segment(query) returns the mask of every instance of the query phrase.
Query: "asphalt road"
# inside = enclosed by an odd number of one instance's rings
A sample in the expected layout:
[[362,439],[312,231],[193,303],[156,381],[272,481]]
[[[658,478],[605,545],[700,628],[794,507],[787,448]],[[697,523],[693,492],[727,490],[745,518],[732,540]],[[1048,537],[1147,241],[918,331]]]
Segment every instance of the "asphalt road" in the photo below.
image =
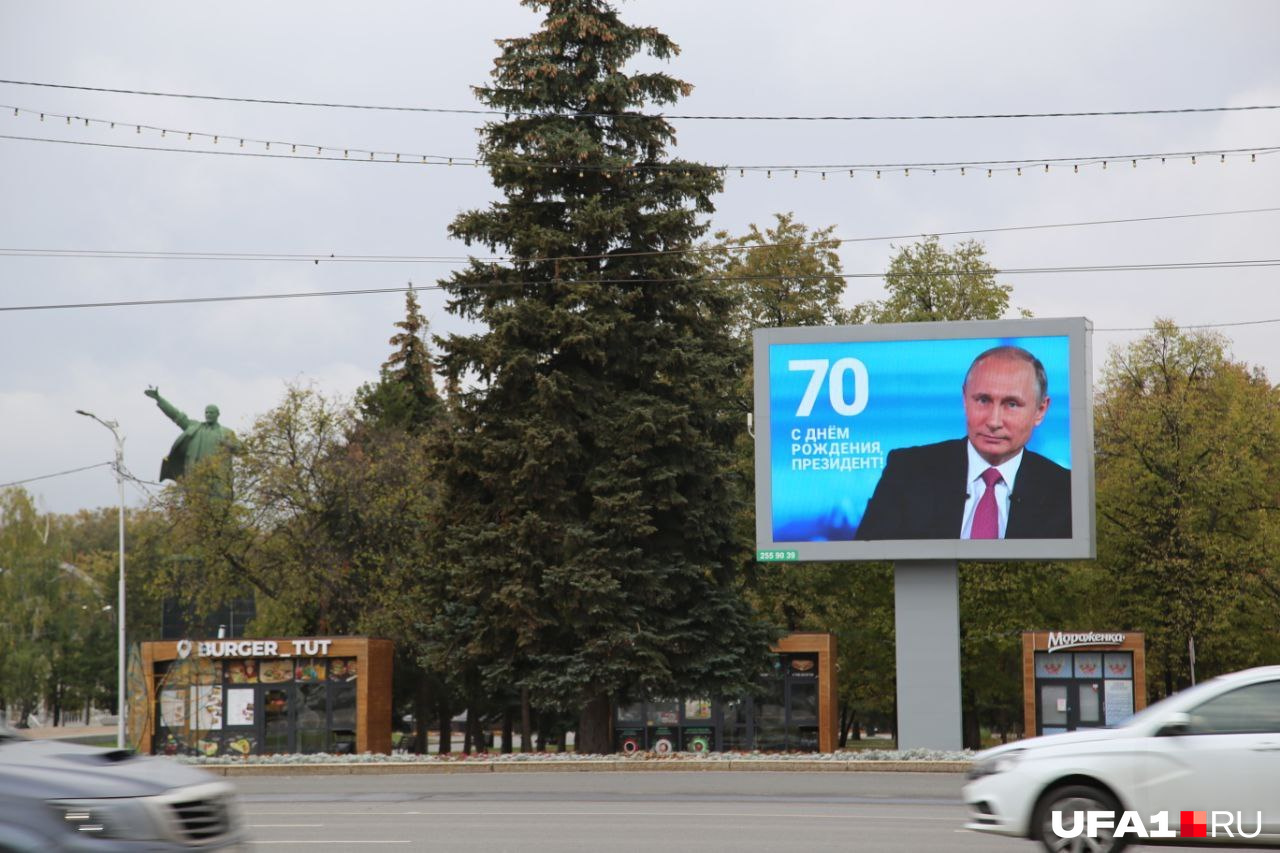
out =
[[531,773],[489,774],[236,778],[254,845],[259,851],[374,850],[475,851],[698,851],[850,851],[1033,851],[1039,848],[1029,842],[987,837],[963,830],[964,812],[959,799],[961,775],[921,773],[667,772]]

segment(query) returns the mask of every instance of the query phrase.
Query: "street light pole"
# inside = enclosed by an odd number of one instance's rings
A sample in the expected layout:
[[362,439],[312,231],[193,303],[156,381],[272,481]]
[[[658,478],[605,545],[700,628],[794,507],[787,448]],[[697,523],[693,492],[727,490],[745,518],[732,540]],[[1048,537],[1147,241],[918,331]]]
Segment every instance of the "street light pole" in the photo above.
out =
[[125,724],[127,708],[126,683],[126,588],[125,561],[125,514],[123,452],[124,438],[118,431],[118,421],[106,421],[87,411],[76,410],[77,414],[91,418],[110,430],[115,440],[115,469],[118,488],[119,505],[118,518],[119,567],[117,618],[118,662],[117,695],[118,699],[117,748],[124,749],[126,744]]

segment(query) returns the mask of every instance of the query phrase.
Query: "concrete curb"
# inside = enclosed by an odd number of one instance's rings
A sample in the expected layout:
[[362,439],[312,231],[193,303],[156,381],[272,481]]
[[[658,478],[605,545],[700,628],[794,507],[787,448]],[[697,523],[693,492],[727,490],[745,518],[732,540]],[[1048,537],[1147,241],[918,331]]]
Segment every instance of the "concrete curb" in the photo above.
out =
[[760,760],[674,761],[648,761],[644,760],[512,762],[482,760],[432,763],[422,762],[351,764],[278,764],[195,765],[212,774],[230,777],[243,776],[250,777],[339,775],[424,775],[470,773],[607,772],[714,772],[719,771],[798,772],[894,772],[961,773],[969,769],[970,761],[817,761],[764,759]]

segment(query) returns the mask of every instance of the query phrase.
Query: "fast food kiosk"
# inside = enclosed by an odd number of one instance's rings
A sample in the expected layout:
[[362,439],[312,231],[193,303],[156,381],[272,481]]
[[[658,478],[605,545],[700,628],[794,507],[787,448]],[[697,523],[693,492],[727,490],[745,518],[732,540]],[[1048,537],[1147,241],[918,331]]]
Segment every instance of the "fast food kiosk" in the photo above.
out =
[[615,710],[614,735],[617,752],[625,754],[647,751],[658,753],[761,750],[776,751],[833,751],[836,745],[838,720],[835,672],[835,637],[824,633],[798,633],[783,637],[773,649],[772,668],[761,677],[761,691],[755,696],[729,699],[675,698],[621,705]]
[[140,653],[148,710],[135,745],[141,752],[163,754],[234,755],[242,756],[281,753],[387,753],[391,752],[392,641],[363,637],[290,637],[263,639],[178,640],[142,643]]

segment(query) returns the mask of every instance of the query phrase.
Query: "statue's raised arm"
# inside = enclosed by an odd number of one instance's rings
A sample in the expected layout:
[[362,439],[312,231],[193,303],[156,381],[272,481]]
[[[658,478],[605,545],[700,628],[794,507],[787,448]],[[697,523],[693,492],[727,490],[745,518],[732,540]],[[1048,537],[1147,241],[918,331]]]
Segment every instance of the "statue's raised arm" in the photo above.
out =
[[191,419],[184,413],[160,395],[158,387],[150,387],[144,391],[145,395],[155,400],[161,411],[182,429],[186,430],[192,423]]
[[194,421],[161,396],[157,387],[149,387],[143,394],[155,400],[162,412],[183,430],[182,434],[176,439],[167,457],[162,461],[160,480],[170,479],[177,480],[195,463],[226,448],[235,442],[234,433],[217,422],[220,412],[216,405],[211,404],[206,407],[204,421]]

